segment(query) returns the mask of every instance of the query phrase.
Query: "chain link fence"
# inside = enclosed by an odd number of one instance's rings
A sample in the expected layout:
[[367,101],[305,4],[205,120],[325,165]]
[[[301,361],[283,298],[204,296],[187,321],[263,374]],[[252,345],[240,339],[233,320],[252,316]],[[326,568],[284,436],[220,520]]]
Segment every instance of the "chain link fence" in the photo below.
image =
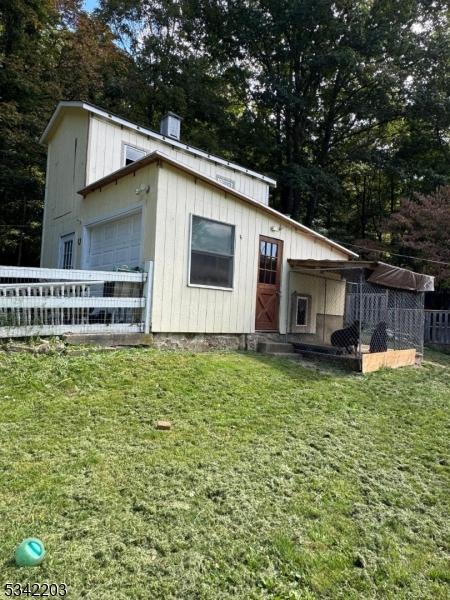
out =
[[310,351],[359,358],[364,354],[386,352],[390,350],[415,350],[419,355],[423,355],[425,314],[424,307],[424,293],[409,291],[404,289],[387,287],[367,281],[364,268],[347,269],[341,279],[331,268],[329,273],[299,272],[293,280],[294,290],[291,323],[291,331],[296,337],[291,340],[304,349],[308,345]]
[[424,336],[424,293],[385,287],[367,282],[362,276],[359,282],[347,282],[346,291],[345,315],[344,322],[346,327],[352,327],[358,330],[358,353],[371,352],[383,352],[390,350],[416,349],[419,354],[423,354]]

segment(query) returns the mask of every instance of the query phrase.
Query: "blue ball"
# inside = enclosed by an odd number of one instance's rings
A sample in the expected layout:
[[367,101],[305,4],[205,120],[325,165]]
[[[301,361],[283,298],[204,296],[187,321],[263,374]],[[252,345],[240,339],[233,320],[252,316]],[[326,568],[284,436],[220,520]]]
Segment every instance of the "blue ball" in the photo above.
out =
[[43,560],[46,553],[43,542],[37,538],[27,538],[22,541],[17,548],[15,554],[16,564],[19,566],[38,566]]

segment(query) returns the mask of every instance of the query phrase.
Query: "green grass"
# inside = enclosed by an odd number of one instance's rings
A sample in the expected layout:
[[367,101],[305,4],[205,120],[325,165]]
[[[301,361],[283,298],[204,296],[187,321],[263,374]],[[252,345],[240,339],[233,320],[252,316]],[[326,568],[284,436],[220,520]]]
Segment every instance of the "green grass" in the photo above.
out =
[[446,352],[439,352],[435,350],[430,348],[426,348],[424,357],[425,361],[433,362],[434,363],[439,364],[450,367],[450,349]]
[[[0,354],[0,529],[0,591],[5,582],[66,582],[70,589],[69,598],[102,600],[229,599],[449,599],[450,590],[450,457],[450,367],[429,365],[375,373],[365,377],[336,371],[326,373],[291,362],[253,355],[169,353],[136,349],[107,354],[89,352],[85,356]],[[49,552],[42,566],[33,569],[17,568],[11,561],[16,543],[30,534],[43,538]],[[173,420],[171,432],[154,430],[154,419]]]

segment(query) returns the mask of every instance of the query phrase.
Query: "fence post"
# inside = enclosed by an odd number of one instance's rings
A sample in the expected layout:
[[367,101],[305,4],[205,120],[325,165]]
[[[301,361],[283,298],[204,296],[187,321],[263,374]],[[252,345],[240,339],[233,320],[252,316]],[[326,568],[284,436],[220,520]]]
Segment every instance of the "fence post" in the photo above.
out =
[[144,317],[144,334],[150,334],[151,322],[152,296],[153,286],[153,261],[146,261],[144,269],[147,275],[147,277],[144,286],[144,296],[145,300]]
[[361,336],[362,332],[363,306],[363,281],[364,281],[362,268],[359,276],[359,329],[358,334],[359,338],[358,339],[358,350],[360,365],[360,370],[362,370],[362,341]]

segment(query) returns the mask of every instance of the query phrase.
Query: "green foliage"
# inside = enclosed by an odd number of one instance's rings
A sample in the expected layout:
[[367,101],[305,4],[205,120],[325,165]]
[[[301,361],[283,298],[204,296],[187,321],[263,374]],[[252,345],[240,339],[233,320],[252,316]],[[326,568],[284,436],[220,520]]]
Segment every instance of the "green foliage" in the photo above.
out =
[[16,2],[3,3],[1,10],[0,41],[0,88],[1,92],[0,119],[0,154],[2,158],[0,172],[0,196],[2,204],[0,215],[0,245],[3,257],[12,258],[15,254],[20,264],[25,248],[29,249],[28,260],[36,261],[37,248],[32,246],[39,238],[41,208],[43,203],[45,151],[38,144],[37,140],[42,129],[42,115],[45,108],[48,93],[52,93],[53,83],[46,80],[51,57],[46,53],[50,45],[44,42],[46,34],[45,28],[54,16],[49,2],[42,2],[31,0],[20,0]]
[[0,28],[2,108],[0,114],[1,153],[0,192],[4,209],[0,218],[0,239],[3,262],[34,262],[38,255],[38,232],[43,195],[44,151],[36,141],[58,99],[85,99],[157,129],[162,114],[170,108],[183,117],[183,140],[277,178],[279,185],[272,198],[273,206],[341,241],[384,244],[390,242],[385,219],[398,208],[401,197],[413,198],[416,192],[427,194],[450,181],[450,32],[447,0],[379,0],[375,2],[338,0],[259,0],[255,2],[195,0],[101,0],[99,9],[89,16],[81,10],[79,0],[43,1],[20,0],[0,8]]
[[365,1],[268,0],[250,3],[189,0],[170,2],[102,0],[102,16],[114,27],[123,28],[148,80],[147,114],[154,124],[169,104],[185,117],[183,128],[185,139],[273,175],[280,184],[271,201],[275,207],[346,242],[364,238],[386,241],[385,218],[398,207],[400,198],[418,191],[428,193],[449,180],[450,86],[448,62],[450,57],[449,15],[447,2],[409,1],[399,3],[388,0],[369,3]]
[[424,258],[432,262],[427,265],[427,271],[437,277],[437,282],[444,288],[450,288],[450,185],[439,189],[431,195],[417,194],[414,199],[403,199],[397,211],[391,215],[388,226],[394,237],[393,243],[398,249],[419,259]]
[[[449,409],[450,367],[434,365],[380,372],[364,377],[337,371],[325,372],[293,362],[252,355],[124,350],[106,354],[86,349],[85,356],[1,354],[0,359],[1,394],[0,513],[4,525],[0,546],[3,581],[66,581],[71,598],[93,597],[97,600],[200,599],[355,599],[382,598],[438,600],[448,599],[449,487]],[[39,570],[18,569],[10,562],[17,543],[31,534],[42,538],[48,552]],[[165,417],[174,423],[170,432],[156,431],[154,421]],[[432,361],[437,363],[440,355],[433,352]]]
[[125,91],[134,68],[132,61],[114,45],[112,34],[107,26],[83,13],[76,0],[61,1],[57,11],[53,1],[19,0],[3,3],[0,9],[0,88],[1,92],[0,119],[0,197],[1,201],[0,224],[0,262],[4,264],[35,264],[39,261],[41,220],[44,197],[46,150],[38,142],[46,122],[60,99],[81,99],[93,101],[126,114],[130,113]]

